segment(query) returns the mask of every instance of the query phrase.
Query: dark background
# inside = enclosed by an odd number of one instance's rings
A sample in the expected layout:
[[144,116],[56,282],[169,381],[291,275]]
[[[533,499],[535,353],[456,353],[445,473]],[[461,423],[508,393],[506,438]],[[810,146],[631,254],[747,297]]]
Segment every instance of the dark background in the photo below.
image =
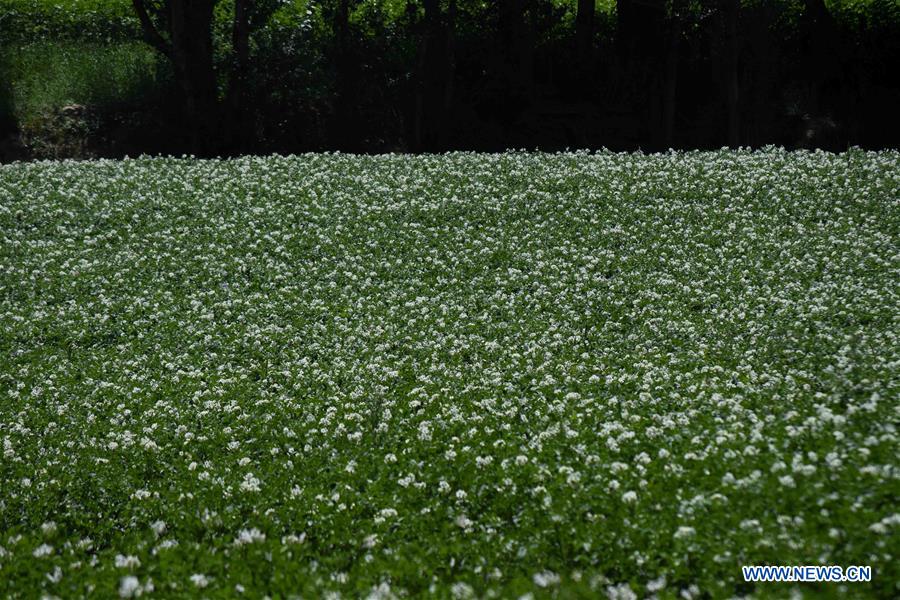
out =
[[356,152],[596,148],[618,150],[780,145],[791,148],[897,147],[900,140],[898,61],[900,54],[900,0],[421,0],[321,0],[0,0],[0,159],[114,156],[161,153],[211,156],[332,150]]

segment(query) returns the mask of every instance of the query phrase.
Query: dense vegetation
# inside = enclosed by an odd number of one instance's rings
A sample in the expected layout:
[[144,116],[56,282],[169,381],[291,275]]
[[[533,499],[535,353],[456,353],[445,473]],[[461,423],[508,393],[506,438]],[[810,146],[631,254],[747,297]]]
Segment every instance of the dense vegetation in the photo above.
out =
[[[527,154],[354,157],[338,154],[220,160],[163,159],[39,162],[0,166],[0,594],[3,598],[148,596],[281,597],[502,597],[689,598],[804,595],[897,598],[900,588],[897,536],[900,259],[900,152],[788,153],[771,149],[761,152],[638,154]],[[742,583],[741,564],[871,564],[875,577],[870,584],[757,585]]]
[[[900,44],[900,2],[896,0],[504,0],[498,3],[463,0],[289,0],[203,0],[211,5],[209,66],[187,74],[146,40],[173,42],[163,0],[145,0],[151,29],[141,26],[130,0],[0,0],[0,141],[0,156],[112,156],[145,152],[224,154],[339,149],[354,151],[598,147],[618,149],[712,148],[773,143],[790,147],[892,147],[900,140],[897,115]],[[209,82],[199,100],[190,98],[190,80]],[[193,47],[174,54],[206,61]],[[251,16],[238,20],[237,6]]]

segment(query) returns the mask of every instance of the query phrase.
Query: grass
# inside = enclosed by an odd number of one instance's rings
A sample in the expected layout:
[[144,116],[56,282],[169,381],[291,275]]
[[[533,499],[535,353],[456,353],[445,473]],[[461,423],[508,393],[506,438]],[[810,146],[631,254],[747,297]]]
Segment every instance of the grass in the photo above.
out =
[[[263,597],[599,597],[867,597],[894,598],[898,591],[898,312],[900,293],[900,152],[792,153],[770,151],[642,154],[529,154],[360,157],[334,154],[210,161],[168,159],[0,165],[0,597]],[[864,584],[746,584],[739,567],[749,564],[872,565],[874,581]]]
[[164,106],[167,90],[173,90],[169,65],[150,48],[139,42],[119,42],[106,45],[76,40],[46,41],[0,48],[0,75],[7,82],[0,91],[0,120],[14,125],[32,156],[39,158],[86,157],[134,137],[136,131],[144,141],[144,148],[153,147],[154,129],[144,129],[148,124],[159,123],[162,118],[154,114]]
[[19,122],[27,126],[29,121],[68,104],[80,104],[100,107],[137,101],[155,87],[162,74],[161,61],[152,49],[139,42],[125,42],[109,45],[57,41],[53,42],[37,42],[25,45],[5,48],[0,66],[10,82],[13,112]]

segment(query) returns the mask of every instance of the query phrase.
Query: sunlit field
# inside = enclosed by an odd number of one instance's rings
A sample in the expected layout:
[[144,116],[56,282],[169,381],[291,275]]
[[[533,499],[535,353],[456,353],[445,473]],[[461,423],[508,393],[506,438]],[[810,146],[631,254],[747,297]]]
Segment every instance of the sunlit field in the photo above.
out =
[[[897,597],[900,578],[900,443],[900,152],[790,153],[773,150],[666,154],[316,155],[201,161],[184,158],[0,165],[0,597],[365,597],[542,598]],[[745,584],[741,565],[871,565],[871,583]]]

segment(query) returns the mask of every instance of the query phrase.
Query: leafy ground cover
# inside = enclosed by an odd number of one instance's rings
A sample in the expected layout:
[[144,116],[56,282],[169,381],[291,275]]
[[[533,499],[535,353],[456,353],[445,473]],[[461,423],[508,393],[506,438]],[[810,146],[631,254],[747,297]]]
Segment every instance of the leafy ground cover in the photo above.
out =
[[[900,152],[792,153],[771,149],[755,153],[585,154],[314,155],[203,161],[186,158],[0,165],[0,596],[283,597],[663,597],[896,597],[898,590],[898,437],[900,262]],[[743,564],[872,565],[870,584],[744,584]]]

